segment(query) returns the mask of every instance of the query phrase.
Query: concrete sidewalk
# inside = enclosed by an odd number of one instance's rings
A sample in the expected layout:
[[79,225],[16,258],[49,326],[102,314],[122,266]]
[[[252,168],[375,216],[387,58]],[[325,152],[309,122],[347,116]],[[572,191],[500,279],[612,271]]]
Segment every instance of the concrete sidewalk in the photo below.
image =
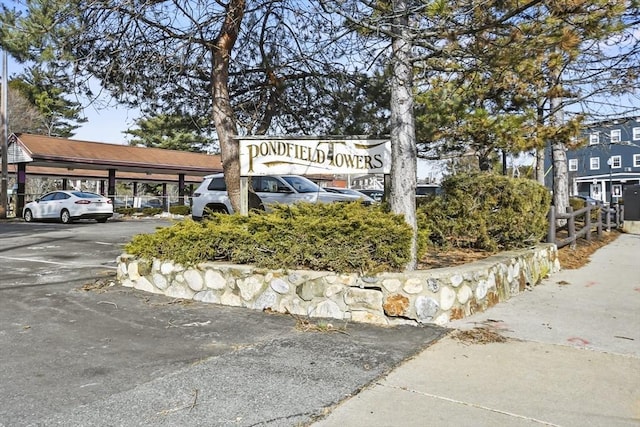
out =
[[458,329],[486,327],[512,339],[505,343],[469,344],[448,336],[405,363],[357,395],[341,404],[314,426],[514,426],[537,425],[572,426],[640,426],[640,235],[623,234],[615,241],[593,254],[590,263],[578,270],[562,270],[529,292],[471,317],[450,323],[448,327]]

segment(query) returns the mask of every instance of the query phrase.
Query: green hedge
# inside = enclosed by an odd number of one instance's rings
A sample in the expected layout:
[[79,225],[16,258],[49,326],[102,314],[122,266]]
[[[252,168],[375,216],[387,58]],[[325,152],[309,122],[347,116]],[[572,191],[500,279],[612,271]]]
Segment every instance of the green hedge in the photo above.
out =
[[175,206],[170,206],[169,211],[171,214],[176,215],[181,215],[185,216],[190,214],[192,209],[188,206],[184,205],[177,205]]
[[551,201],[551,197],[547,189],[531,179],[517,179],[488,173],[471,173],[452,176],[445,179],[442,184],[443,194],[420,206],[419,227],[429,232],[429,240],[433,246],[445,248],[449,247],[470,248],[492,251],[524,247],[538,243],[546,235],[548,224],[547,216]]
[[186,265],[192,265],[204,261],[222,260],[235,263],[252,264],[267,268],[299,268],[345,272],[400,271],[410,260],[411,229],[406,223],[403,216],[391,214],[379,206],[365,206],[360,203],[300,204],[292,205],[275,205],[270,213],[254,212],[245,217],[239,215],[215,214],[207,221],[197,222],[186,220],[158,230],[155,234],[138,235],[124,248],[128,253],[142,257],[170,260]]
[[[122,207],[120,208],[116,208],[114,212],[124,215],[129,216],[133,215],[137,213],[141,213],[142,215],[151,216],[162,213],[164,209],[158,208],[149,208],[151,207],[143,208]],[[180,205],[176,206],[170,206],[169,211],[172,214],[177,215],[181,215],[185,216],[191,214],[191,207],[184,205]]]
[[[128,253],[150,259],[172,260],[184,265],[192,265],[205,261],[223,261],[276,269],[281,268],[290,269],[297,268],[343,272],[375,273],[381,271],[402,271],[410,259],[411,229],[402,216],[389,213],[386,203],[369,206],[356,203],[309,204],[302,203],[294,205],[276,205],[271,212],[252,212],[249,216],[213,214],[208,221],[196,222],[188,219],[160,229],[154,234],[137,235],[125,248]],[[443,249],[454,247],[495,251],[524,247],[538,243],[546,235],[550,193],[534,181],[487,174],[467,174],[448,177],[442,184],[443,194],[432,198],[423,198],[417,210],[418,226],[418,254],[419,260],[428,247]]]

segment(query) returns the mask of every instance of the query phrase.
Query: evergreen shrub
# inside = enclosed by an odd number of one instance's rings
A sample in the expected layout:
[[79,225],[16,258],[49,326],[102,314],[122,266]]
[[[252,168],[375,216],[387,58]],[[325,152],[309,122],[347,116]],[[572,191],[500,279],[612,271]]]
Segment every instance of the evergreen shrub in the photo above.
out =
[[426,203],[420,205],[419,228],[428,230],[430,245],[443,248],[470,248],[490,251],[505,250],[524,247],[536,244],[546,235],[548,224],[547,216],[551,201],[551,197],[547,189],[533,180],[506,177],[501,175],[482,173],[469,173],[447,177],[442,183],[443,194]]
[[[588,202],[582,198],[574,197],[569,198],[569,206],[572,208],[574,212],[584,208],[588,206]],[[591,206],[590,216],[590,220],[592,224],[596,224],[598,220],[598,211],[603,209],[603,205],[601,202],[595,202],[598,204],[595,206]],[[576,221],[580,223],[584,223],[585,219],[585,215],[576,216]],[[604,218],[606,214],[603,210],[601,213],[601,220],[605,222]]]
[[171,214],[176,215],[181,215],[185,216],[190,214],[192,209],[188,206],[184,205],[178,205],[176,206],[170,206],[169,211]]
[[225,261],[240,264],[251,264],[270,269],[297,268],[343,272],[373,273],[380,271],[401,271],[410,260],[411,227],[405,223],[404,216],[390,213],[380,206],[365,206],[360,203],[342,203],[320,204],[299,203],[294,205],[274,205],[270,212],[253,211],[247,216],[220,214],[214,214],[207,220],[200,222],[185,220],[158,230],[153,234],[138,235],[124,248],[128,253],[148,259],[155,258],[174,261],[184,265],[192,265],[205,261]]
[[569,204],[571,208],[575,211],[576,211],[583,208],[587,206],[587,202],[583,199],[575,197],[573,197],[569,199]]
[[163,212],[163,209],[161,208],[147,207],[141,209],[141,211],[143,215],[148,216],[152,216],[160,214]]
[[128,207],[121,207],[115,209],[115,212],[126,216],[130,216],[137,212],[137,210],[136,208]]

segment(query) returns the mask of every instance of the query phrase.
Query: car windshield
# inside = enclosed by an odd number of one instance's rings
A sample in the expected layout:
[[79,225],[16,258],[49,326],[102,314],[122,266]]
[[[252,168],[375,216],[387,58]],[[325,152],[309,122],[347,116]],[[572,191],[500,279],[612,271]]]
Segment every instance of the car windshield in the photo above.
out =
[[299,193],[304,193],[323,192],[324,190],[317,185],[311,181],[303,177],[297,176],[283,176],[282,178]]

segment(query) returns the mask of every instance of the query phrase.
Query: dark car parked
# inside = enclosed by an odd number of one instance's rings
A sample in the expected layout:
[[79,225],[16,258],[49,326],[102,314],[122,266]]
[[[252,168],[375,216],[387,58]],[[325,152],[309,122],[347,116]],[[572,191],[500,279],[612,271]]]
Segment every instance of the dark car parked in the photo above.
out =
[[163,204],[161,200],[157,198],[153,198],[145,200],[144,200],[141,205],[142,208],[158,208],[162,209],[163,208]]
[[382,201],[384,195],[384,191],[383,190],[373,189],[358,189],[357,191],[370,197],[374,200],[378,202]]
[[348,188],[338,187],[324,187],[325,190],[329,192],[344,194],[351,195],[358,197],[363,203],[368,204],[377,202],[371,197],[361,192],[361,191]]

